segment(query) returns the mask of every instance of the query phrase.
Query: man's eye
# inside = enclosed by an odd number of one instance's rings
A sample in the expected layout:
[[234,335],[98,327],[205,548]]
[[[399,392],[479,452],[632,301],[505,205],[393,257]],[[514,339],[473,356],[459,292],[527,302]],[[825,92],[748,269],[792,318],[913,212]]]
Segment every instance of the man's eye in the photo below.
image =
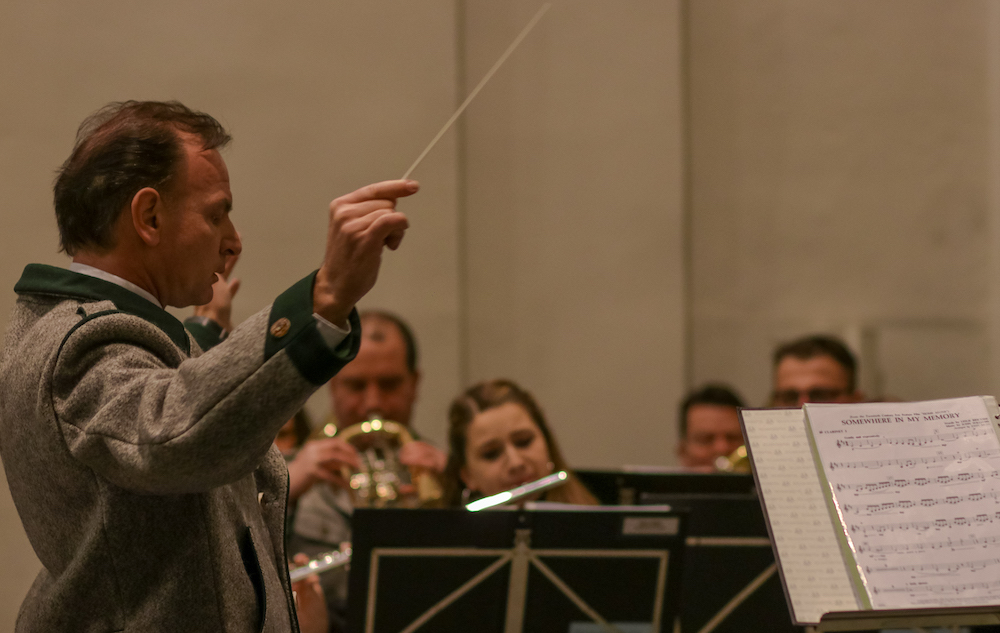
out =
[[384,380],[379,382],[379,386],[381,391],[387,392],[397,390],[401,385],[403,381],[396,379],[389,380]]

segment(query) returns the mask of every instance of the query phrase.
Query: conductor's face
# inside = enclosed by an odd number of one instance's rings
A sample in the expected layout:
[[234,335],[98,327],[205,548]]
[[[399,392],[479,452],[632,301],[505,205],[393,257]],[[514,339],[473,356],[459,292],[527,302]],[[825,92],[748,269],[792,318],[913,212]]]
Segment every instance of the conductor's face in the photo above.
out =
[[193,138],[187,137],[184,142],[184,161],[173,185],[163,196],[164,211],[159,216],[162,222],[158,252],[159,286],[159,297],[162,303],[177,307],[207,304],[212,298],[212,285],[217,280],[216,273],[222,273],[227,257],[240,254],[241,241],[230,218],[232,198],[227,167],[217,150],[203,150]]

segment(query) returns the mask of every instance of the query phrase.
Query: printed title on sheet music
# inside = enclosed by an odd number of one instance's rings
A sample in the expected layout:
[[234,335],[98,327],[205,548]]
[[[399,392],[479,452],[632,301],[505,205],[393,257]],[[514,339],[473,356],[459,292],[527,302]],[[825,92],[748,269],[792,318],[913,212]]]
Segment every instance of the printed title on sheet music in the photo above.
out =
[[883,417],[853,418],[841,421],[841,424],[846,425],[878,424],[933,421],[937,420],[956,419],[960,417],[957,413],[942,413],[940,414],[927,414],[916,416],[889,416]]

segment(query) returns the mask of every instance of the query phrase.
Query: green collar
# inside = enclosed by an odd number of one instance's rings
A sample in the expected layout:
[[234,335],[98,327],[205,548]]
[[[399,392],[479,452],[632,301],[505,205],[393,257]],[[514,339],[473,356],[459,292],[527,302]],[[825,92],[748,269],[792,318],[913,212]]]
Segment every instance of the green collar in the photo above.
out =
[[119,311],[144,319],[160,329],[181,349],[190,355],[190,342],[183,324],[169,313],[146,299],[116,284],[97,278],[56,267],[38,264],[28,264],[14,289],[17,294],[33,294],[101,301],[106,300],[112,301]]

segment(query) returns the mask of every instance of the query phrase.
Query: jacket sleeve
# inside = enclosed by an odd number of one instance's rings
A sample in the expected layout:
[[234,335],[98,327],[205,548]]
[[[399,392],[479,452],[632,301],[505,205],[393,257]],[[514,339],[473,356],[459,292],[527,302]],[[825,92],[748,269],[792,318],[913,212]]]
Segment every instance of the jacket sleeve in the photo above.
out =
[[76,459],[117,486],[136,491],[160,494],[199,492],[231,482],[251,473],[266,453],[277,432],[314,391],[356,355],[360,339],[360,325],[355,312],[351,316],[352,333],[334,350],[325,345],[312,316],[312,274],[278,297],[273,305],[243,322],[226,340],[196,358],[187,358],[163,332],[138,317],[108,309],[84,316],[67,334],[59,350],[52,377],[52,406],[68,449]]

